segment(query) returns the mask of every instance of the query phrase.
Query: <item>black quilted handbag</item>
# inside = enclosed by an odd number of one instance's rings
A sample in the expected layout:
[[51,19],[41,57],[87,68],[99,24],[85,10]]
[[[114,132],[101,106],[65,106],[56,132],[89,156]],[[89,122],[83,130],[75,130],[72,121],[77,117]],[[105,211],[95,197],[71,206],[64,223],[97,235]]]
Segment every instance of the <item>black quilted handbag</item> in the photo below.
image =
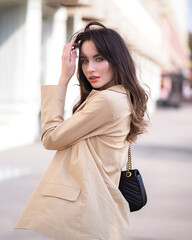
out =
[[143,207],[147,202],[147,197],[145,189],[141,175],[137,169],[133,169],[132,171],[131,152],[131,148],[129,144],[128,157],[128,159],[126,167],[126,171],[122,171],[121,174],[119,186],[119,189],[126,200],[129,204],[130,210],[131,212],[136,211],[137,211]]

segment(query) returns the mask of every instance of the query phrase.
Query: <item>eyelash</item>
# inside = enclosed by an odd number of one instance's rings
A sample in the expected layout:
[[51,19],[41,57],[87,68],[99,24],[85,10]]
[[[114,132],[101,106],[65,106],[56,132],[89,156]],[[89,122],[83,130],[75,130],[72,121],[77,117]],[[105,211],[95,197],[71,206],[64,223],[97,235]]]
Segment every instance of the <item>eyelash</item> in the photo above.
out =
[[95,60],[98,61],[99,59],[99,62],[103,60],[104,59],[100,57]]
[[87,63],[89,61],[85,59],[81,59],[81,61],[80,59],[81,63]]

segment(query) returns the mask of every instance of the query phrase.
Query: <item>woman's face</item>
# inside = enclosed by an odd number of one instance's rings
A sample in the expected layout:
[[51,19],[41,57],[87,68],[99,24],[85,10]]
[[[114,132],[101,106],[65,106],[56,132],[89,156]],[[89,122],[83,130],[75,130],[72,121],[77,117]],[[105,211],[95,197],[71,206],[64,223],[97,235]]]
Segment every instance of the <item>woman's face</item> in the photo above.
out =
[[98,52],[93,41],[89,40],[91,41],[86,41],[82,44],[81,51],[80,60],[82,65],[82,69],[85,76],[92,86],[93,88],[97,89],[101,88],[106,85],[108,87],[113,86],[114,84],[114,75],[111,66],[108,61],[101,56]]

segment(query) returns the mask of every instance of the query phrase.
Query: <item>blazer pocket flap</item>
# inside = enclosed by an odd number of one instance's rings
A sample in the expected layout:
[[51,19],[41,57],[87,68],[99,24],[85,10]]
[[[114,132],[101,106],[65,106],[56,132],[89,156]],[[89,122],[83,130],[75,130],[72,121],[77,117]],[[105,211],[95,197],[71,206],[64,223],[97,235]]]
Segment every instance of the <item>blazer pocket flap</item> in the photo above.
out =
[[69,201],[73,201],[77,200],[77,199],[79,195],[81,190],[76,188],[64,185],[56,184],[48,184],[43,191],[43,195],[45,196],[49,196],[64,199]]

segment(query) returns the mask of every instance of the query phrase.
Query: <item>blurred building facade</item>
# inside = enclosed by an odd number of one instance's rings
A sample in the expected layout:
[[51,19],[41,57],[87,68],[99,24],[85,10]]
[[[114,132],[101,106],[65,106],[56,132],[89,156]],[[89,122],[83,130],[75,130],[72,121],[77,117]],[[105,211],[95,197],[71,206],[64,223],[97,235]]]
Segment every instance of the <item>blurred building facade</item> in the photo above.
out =
[[[149,104],[149,111],[153,112],[155,108],[157,100],[170,94],[173,88],[174,76],[180,79],[187,78],[187,60],[189,53],[187,42],[187,18],[188,0],[179,0],[175,1],[171,0],[109,0],[105,1],[99,0],[95,1],[91,0],[0,0],[0,134],[0,150],[3,150],[32,143],[39,137],[40,131],[39,123],[40,115],[40,84],[56,84],[59,78],[61,67],[61,58],[63,46],[69,39],[72,34],[83,27],[86,23],[92,20],[99,21],[115,29],[122,35],[129,46],[131,47],[133,56],[135,60],[138,72],[138,78],[150,87],[151,93]],[[74,77],[70,83],[66,103],[66,118],[70,115],[72,105],[78,95],[79,88],[74,84],[78,82]]]

